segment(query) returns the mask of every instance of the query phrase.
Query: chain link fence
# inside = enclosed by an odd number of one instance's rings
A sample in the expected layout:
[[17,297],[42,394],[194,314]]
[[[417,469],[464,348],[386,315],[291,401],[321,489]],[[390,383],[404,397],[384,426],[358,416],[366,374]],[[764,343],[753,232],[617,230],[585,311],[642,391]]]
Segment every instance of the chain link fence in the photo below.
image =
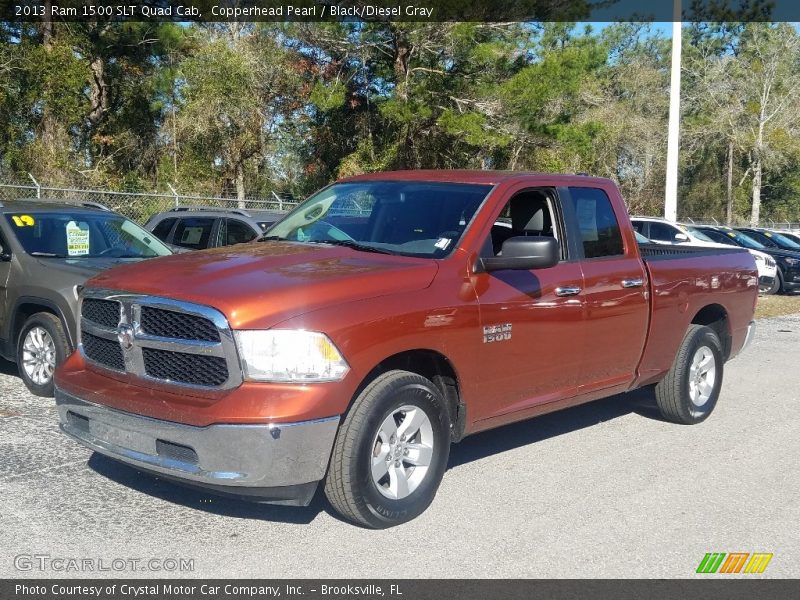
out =
[[145,223],[154,214],[178,207],[202,207],[224,209],[267,210],[288,211],[299,203],[289,195],[272,193],[270,197],[248,197],[241,201],[235,198],[217,197],[181,193],[173,189],[170,193],[152,192],[121,192],[105,190],[58,187],[42,185],[32,177],[30,182],[0,182],[0,202],[25,199],[39,199],[94,203],[115,211],[141,224]]

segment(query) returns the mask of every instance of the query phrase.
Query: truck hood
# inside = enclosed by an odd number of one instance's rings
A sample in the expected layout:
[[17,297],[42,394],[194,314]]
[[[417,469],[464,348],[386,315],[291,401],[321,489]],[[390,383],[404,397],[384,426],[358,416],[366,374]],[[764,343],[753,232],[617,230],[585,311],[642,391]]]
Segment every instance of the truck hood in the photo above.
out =
[[80,259],[76,258],[38,258],[37,261],[42,267],[49,269],[53,269],[61,273],[69,273],[74,274],[76,281],[82,281],[96,275],[101,272],[116,266],[125,265],[139,262],[145,259],[97,258]]
[[344,247],[293,242],[267,241],[153,259],[140,264],[118,267],[102,273],[88,282],[86,286],[165,297],[214,307],[225,315],[233,329],[261,329],[271,327],[287,319],[318,309],[357,300],[422,289],[430,285],[437,270],[436,262],[432,260],[364,252]]

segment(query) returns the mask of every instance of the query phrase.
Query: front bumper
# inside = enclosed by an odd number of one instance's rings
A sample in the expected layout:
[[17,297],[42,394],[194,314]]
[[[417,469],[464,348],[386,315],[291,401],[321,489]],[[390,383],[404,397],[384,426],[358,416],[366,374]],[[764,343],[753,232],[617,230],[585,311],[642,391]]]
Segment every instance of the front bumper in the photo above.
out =
[[759,278],[759,289],[763,290],[764,289],[768,289],[772,287],[776,278],[773,276],[761,275]]
[[300,505],[308,505],[319,482],[324,476],[339,423],[339,416],[293,423],[263,424],[216,424],[200,427],[146,417],[88,402],[57,388],[55,393],[62,431],[94,451],[141,469],[192,485],[267,502]]

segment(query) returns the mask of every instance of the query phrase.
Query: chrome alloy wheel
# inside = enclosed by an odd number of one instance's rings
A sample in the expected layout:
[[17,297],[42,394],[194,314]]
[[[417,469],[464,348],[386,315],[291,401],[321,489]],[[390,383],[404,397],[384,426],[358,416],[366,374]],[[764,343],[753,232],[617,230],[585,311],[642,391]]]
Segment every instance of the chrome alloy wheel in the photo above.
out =
[[[711,397],[714,387],[716,379],[716,364],[715,357],[711,349],[706,346],[702,346],[696,350],[689,371],[689,393],[692,404],[699,409],[705,405]],[[702,410],[693,411],[693,414],[701,413]]]
[[29,330],[23,343],[22,365],[28,378],[36,385],[46,385],[51,381],[56,365],[56,351],[55,344],[51,336],[43,327],[35,326]]
[[434,440],[432,424],[428,416],[420,407],[405,405],[392,411],[382,423],[376,435],[372,446],[371,469],[372,479],[378,490],[384,496],[393,500],[400,500],[412,494],[426,477],[433,458]]

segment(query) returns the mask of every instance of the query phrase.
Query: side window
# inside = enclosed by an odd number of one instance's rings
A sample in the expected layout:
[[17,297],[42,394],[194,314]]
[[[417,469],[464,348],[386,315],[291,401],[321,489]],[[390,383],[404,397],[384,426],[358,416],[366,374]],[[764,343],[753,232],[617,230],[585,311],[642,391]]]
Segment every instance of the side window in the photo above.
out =
[[654,240],[666,242],[675,242],[675,235],[680,232],[669,226],[663,223],[655,222],[651,222],[650,227],[650,238]]
[[599,188],[570,187],[570,193],[583,243],[584,257],[588,259],[625,254],[621,231],[610,201],[606,194]]
[[645,223],[644,221],[633,221],[632,224],[635,231],[643,235],[644,235]]
[[167,241],[170,232],[177,219],[175,218],[168,218],[159,222],[153,230],[153,234],[158,238],[163,241]]
[[222,245],[230,245],[249,242],[255,239],[257,234],[248,224],[236,219],[226,219],[226,228],[224,237],[222,239]]
[[551,192],[547,190],[526,190],[514,195],[504,207],[491,229],[490,235],[483,247],[483,256],[502,256],[502,245],[508,238],[523,236],[527,237],[536,236],[554,237],[558,240],[557,224]]
[[204,249],[209,247],[209,242],[215,219],[210,217],[194,217],[179,220],[177,225],[172,243],[179,246],[195,249]]

